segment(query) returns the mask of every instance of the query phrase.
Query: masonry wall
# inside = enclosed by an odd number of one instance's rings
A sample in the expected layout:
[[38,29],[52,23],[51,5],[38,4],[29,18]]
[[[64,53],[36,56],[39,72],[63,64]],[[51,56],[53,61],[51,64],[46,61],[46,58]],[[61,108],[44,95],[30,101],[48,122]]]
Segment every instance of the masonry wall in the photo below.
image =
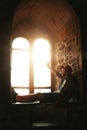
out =
[[[21,2],[17,7],[14,14],[12,28],[12,39],[13,39],[19,36],[26,37],[30,42],[32,45],[32,41],[36,38],[42,37],[46,38],[51,42],[52,48],[52,63],[55,69],[56,69],[58,65],[64,65],[68,64],[72,66],[74,74],[79,77],[82,78],[82,72],[81,74],[82,68],[82,59],[81,44],[81,40],[80,27],[78,17],[70,5],[64,0],[48,0],[46,1],[42,0],[38,0],[37,2],[34,0],[28,1],[26,0],[26,2]],[[55,83],[54,82],[52,86],[57,86],[54,84],[57,84],[56,77],[54,77]],[[82,93],[82,83],[80,83],[81,84],[80,88]]]
[[[33,39],[35,35],[37,34],[41,34],[41,36],[47,36],[47,38],[49,38],[52,44],[53,50],[53,56],[54,63],[53,63],[55,68],[60,64],[65,64],[69,63],[73,67],[73,71],[79,74],[79,78],[81,76],[79,72],[79,69],[81,72],[82,68],[82,65],[81,44],[80,28],[79,23],[77,16],[73,17],[73,21],[72,19],[68,20],[66,19],[70,18],[69,16],[75,15],[70,6],[65,3],[64,4],[60,2],[60,6],[60,10],[62,10],[62,12],[58,10],[59,14],[57,17],[57,13],[51,17],[50,21],[44,22],[38,27],[40,27],[39,32],[37,29],[38,26],[36,26],[37,24],[34,26],[29,24],[28,29],[26,25],[25,23],[21,24],[21,20],[17,26],[15,27],[14,25],[14,30],[13,32],[14,36],[12,37],[19,36],[25,36],[25,34],[27,34],[26,38],[27,36],[27,39],[29,34],[30,34],[30,35],[29,39]],[[11,34],[12,29],[11,27],[12,21],[12,17],[8,15],[8,12],[3,9],[0,14],[2,17],[0,23],[1,27],[0,32],[0,103],[1,101],[0,110],[0,129],[4,130],[5,129],[16,129],[23,128],[27,127],[28,130],[28,125],[30,118],[26,111],[25,111],[25,106],[23,107],[24,109],[17,109],[19,108],[13,109],[14,113],[10,111],[11,108],[8,107],[10,97],[9,93],[10,95],[9,89],[10,91],[10,69],[11,71],[10,64],[10,48],[12,35]],[[87,124],[85,119],[87,119],[86,114],[87,116],[86,107],[85,109],[85,113],[79,106],[79,117],[81,118],[74,118],[77,119],[76,125],[76,127],[78,122],[78,127],[80,127],[79,124],[84,128],[84,121],[86,126],[86,124]],[[66,11],[61,9],[65,7],[66,10],[67,7],[68,12],[72,12],[67,16],[64,12]],[[43,34],[40,30],[43,30],[41,29],[45,27],[45,34]],[[40,18],[42,20],[42,22],[45,17],[46,16],[42,17],[42,12]],[[33,33],[36,29],[36,33],[34,33],[34,36],[32,35],[31,36],[31,31]],[[35,22],[40,24],[40,21],[35,20],[37,21]],[[26,33],[24,33],[28,31],[30,33],[28,34]],[[65,22],[63,20],[68,21],[66,23],[65,25]],[[14,117],[11,116],[11,114],[14,114]],[[20,118],[21,122],[18,122]],[[84,88],[81,87],[82,92],[83,90],[82,89]],[[19,25],[21,25],[21,26],[19,29]],[[8,109],[10,113],[7,113],[8,111]],[[21,113],[21,111],[23,115],[19,114]],[[37,6],[38,7],[39,7],[38,3]],[[3,15],[2,14],[2,12],[4,12]],[[33,22],[35,23],[34,19]],[[37,0],[33,1],[36,2],[36,1]],[[59,8],[57,5],[58,9],[59,9]],[[34,10],[34,8],[31,9]],[[26,112],[24,113],[23,113],[24,111]],[[77,115],[74,116],[77,117]],[[53,10],[49,11],[50,12]],[[48,15],[49,17],[49,12]],[[52,0],[54,1],[56,0]],[[57,22],[57,26],[56,24]],[[60,26],[60,30],[59,28]],[[81,111],[81,115],[80,113]],[[8,118],[7,115],[8,114]],[[80,124],[79,122],[80,120]]]
[[[12,16],[8,17],[9,16],[6,11],[3,15],[3,19],[2,20],[6,23],[2,32],[1,33],[2,38],[1,39],[1,45],[0,52],[1,56],[0,61],[1,61],[0,68],[0,80],[1,90],[0,88],[1,94],[1,99],[6,102],[9,101],[9,97],[10,77],[10,53],[11,41],[13,37],[21,36],[25,36],[26,37],[30,40],[34,39],[36,37],[36,33],[39,36],[43,36],[47,38],[51,41],[53,54],[52,56],[54,63],[53,63],[55,68],[60,64],[65,64],[69,63],[73,67],[73,71],[77,73],[82,70],[81,48],[81,44],[80,29],[78,18],[72,8],[64,1],[58,1],[54,0],[50,1],[48,0],[46,5],[44,1],[36,3],[36,1],[32,0],[34,1],[30,0],[32,1],[28,3],[30,4],[24,7],[28,8],[23,10],[27,11],[26,10],[28,11],[27,16],[28,17],[24,17],[24,14],[26,14],[26,12],[23,13],[23,17],[21,8],[18,8],[17,12],[15,11],[13,19],[13,21],[11,21],[12,19],[11,20]],[[52,11],[52,15],[48,14]],[[27,22],[30,20],[31,22],[31,24]],[[32,5],[34,5],[30,8],[28,7]],[[39,7],[39,12],[37,12],[37,10]],[[13,26],[13,28],[11,28],[11,23]],[[26,18],[28,19],[26,22]],[[43,9],[43,11],[40,10]],[[33,11],[35,12],[30,12]],[[31,18],[30,16],[31,13]],[[45,18],[45,23],[44,21]],[[23,23],[22,21],[23,19]],[[36,21],[36,25],[35,23]],[[41,25],[40,23],[41,21]],[[39,26],[39,30],[38,28]],[[12,34],[11,32],[12,30]]]

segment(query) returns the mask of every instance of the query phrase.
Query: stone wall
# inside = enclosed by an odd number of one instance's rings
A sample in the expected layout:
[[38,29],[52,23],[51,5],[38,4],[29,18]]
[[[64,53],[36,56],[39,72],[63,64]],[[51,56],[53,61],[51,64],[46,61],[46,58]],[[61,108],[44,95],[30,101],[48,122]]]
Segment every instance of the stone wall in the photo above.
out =
[[[42,37],[46,38],[49,40],[50,40],[52,48],[52,66],[56,69],[58,65],[64,65],[68,64],[72,66],[73,70],[73,72],[77,77],[77,75],[81,76],[82,66],[82,59],[81,48],[81,44],[80,27],[78,17],[75,12],[69,4],[64,0],[46,0],[48,1],[43,0],[39,0],[35,1],[36,0],[29,0],[31,1],[26,0],[26,1],[21,2],[17,7],[14,14],[13,20],[12,33],[12,37],[13,39],[16,37],[20,36],[25,37],[30,41],[34,40],[35,38]],[[54,81],[56,82],[56,78],[55,76],[52,82],[52,87],[53,86],[58,83],[53,83]],[[30,42],[31,44],[33,43],[31,42]]]
[[13,19],[12,34],[12,38],[18,37],[19,36],[23,36],[29,39],[29,40],[34,39],[37,37],[44,37],[48,38],[51,42],[53,51],[54,59],[55,64],[70,64],[73,68],[73,70],[77,72],[80,69],[82,69],[81,47],[81,44],[80,27],[78,18],[76,14],[70,5],[64,0],[50,0],[44,1],[45,0],[40,0],[34,1],[36,0],[31,0],[29,1],[27,0],[22,2],[17,6]]

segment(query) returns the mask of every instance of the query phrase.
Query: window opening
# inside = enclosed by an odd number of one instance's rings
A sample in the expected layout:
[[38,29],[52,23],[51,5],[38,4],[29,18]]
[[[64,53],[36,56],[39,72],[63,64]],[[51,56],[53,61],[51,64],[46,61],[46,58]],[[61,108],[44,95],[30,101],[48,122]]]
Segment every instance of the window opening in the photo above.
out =
[[[46,87],[46,89],[44,88],[43,91],[41,89],[35,90],[36,92],[40,91],[42,92],[47,92],[51,90],[50,88],[51,84],[51,74],[49,70],[46,65],[47,65],[48,61],[49,63],[51,62],[51,58],[50,45],[48,41],[44,39],[37,39],[34,43],[33,58],[34,56],[34,84],[35,88],[41,87],[45,87]],[[48,89],[47,91],[47,87],[50,87]]]
[[[28,40],[24,38],[20,37],[19,37],[15,39],[14,39],[12,43],[11,63],[11,85],[18,94],[22,95],[26,95],[30,93],[31,92],[30,89],[34,89],[33,90],[34,93],[39,92],[50,92],[51,90],[51,74],[50,70],[46,66],[48,62],[51,63],[51,48],[49,43],[46,39],[42,39],[42,38],[36,40],[33,44],[33,48],[30,47],[30,44]],[[31,85],[31,82],[33,82],[33,86],[29,86]],[[30,69],[30,65],[32,65],[32,69]],[[33,73],[33,75],[31,75],[31,70]],[[32,61],[33,64],[29,63]],[[33,78],[29,78],[32,76],[33,76]],[[30,80],[33,79],[33,81]],[[32,58],[34,59],[31,59]]]
[[28,89],[29,85],[29,61],[30,63],[29,54],[29,43],[26,39],[22,38],[17,38],[13,41],[12,46],[12,52],[11,67],[11,85],[15,90],[17,93],[22,94],[28,94],[29,92],[29,87]]

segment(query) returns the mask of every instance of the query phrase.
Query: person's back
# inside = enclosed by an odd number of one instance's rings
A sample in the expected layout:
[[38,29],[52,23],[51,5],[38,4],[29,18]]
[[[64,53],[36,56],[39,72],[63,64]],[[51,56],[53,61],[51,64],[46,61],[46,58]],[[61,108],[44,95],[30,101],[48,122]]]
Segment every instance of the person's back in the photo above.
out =
[[61,91],[62,97],[67,101],[71,100],[72,98],[72,101],[77,100],[79,100],[79,91],[78,87],[79,89],[78,82],[77,78],[72,75],[70,75],[66,78],[66,82],[64,86]]

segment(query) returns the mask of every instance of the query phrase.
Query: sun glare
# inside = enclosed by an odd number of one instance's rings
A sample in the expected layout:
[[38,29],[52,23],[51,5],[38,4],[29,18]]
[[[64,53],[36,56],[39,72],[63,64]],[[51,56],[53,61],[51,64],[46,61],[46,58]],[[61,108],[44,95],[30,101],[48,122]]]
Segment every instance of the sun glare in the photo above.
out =
[[34,44],[34,50],[33,54],[34,60],[34,77],[35,81],[34,79],[34,85],[37,86],[50,86],[51,85],[50,80],[51,82],[50,76],[51,78],[50,73],[50,72],[46,65],[47,65],[48,61],[50,64],[51,58],[50,49],[50,45],[48,41],[44,39],[39,39],[35,41]]
[[[49,69],[47,67],[47,63],[50,63],[51,61],[51,49],[49,41],[48,41],[45,39],[39,39],[34,42],[33,50],[30,48],[30,44],[28,40],[21,37],[19,37],[13,40],[15,41],[12,42],[12,46],[11,61],[11,85],[18,94],[23,95],[27,94],[29,93],[30,81],[30,79],[29,81],[31,75],[30,71],[34,72],[34,87],[50,87],[51,85],[51,73]],[[43,92],[48,92],[52,89],[48,88],[50,89],[35,89],[34,93],[39,91]],[[33,61],[33,70],[30,70],[30,62],[31,62]],[[32,56],[30,58],[30,55],[34,55]],[[22,89],[20,88],[23,87]],[[31,49],[31,51],[29,50]],[[32,58],[33,56],[33,59]]]
[[[15,87],[15,86],[20,87],[25,86],[23,87],[28,87],[29,85],[29,43],[26,39],[22,38],[17,38],[13,41],[12,45],[12,49],[13,47],[12,52],[11,67],[11,85]],[[25,50],[26,49],[28,50]]]
[[16,38],[15,38],[12,43],[12,48],[17,49],[29,49],[29,41],[27,39],[20,37]]

